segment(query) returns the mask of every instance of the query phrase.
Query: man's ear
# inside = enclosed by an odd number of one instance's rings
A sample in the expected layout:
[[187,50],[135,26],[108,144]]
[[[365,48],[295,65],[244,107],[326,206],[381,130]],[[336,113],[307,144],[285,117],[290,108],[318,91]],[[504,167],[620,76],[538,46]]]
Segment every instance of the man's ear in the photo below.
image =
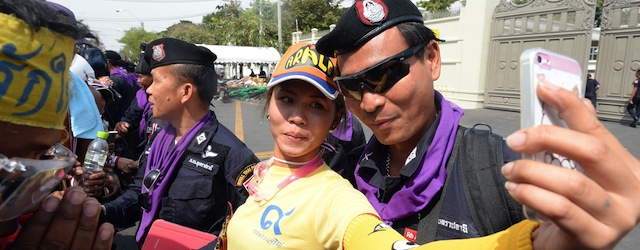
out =
[[425,44],[424,53],[424,59],[428,61],[429,63],[428,67],[429,66],[431,70],[432,78],[433,82],[439,78],[441,69],[441,58],[439,46],[438,42],[434,40],[431,40],[426,46]]
[[185,83],[180,87],[182,94],[181,101],[183,104],[188,100],[194,97],[195,95],[195,86],[191,83]]

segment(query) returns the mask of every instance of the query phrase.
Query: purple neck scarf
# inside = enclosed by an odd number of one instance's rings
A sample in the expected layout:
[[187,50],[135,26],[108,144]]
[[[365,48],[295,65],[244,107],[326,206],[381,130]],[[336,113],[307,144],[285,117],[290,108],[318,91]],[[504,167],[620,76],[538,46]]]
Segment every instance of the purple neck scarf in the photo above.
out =
[[[158,134],[151,146],[148,157],[147,167],[145,172],[145,176],[152,169],[160,169],[160,173],[155,183],[148,192],[149,198],[151,202],[149,210],[143,210],[142,218],[136,235],[136,239],[139,243],[143,236],[149,229],[154,218],[157,214],[162,196],[166,193],[170,185],[169,181],[178,169],[178,162],[191,141],[209,119],[212,115],[209,111],[205,116],[194,125],[176,144],[171,150],[167,150],[176,138],[176,130],[169,124]],[[142,193],[145,193],[146,188],[142,187]]]
[[112,75],[117,75],[123,78],[131,87],[135,89],[137,84],[137,76],[135,76],[124,69],[125,68],[119,67],[117,67],[109,72]]
[[145,91],[145,90],[141,89],[139,90],[138,90],[136,94],[136,98],[138,106],[143,112],[140,123],[139,124],[139,132],[140,138],[144,138],[144,134],[146,125],[146,118],[148,114],[151,110],[151,104],[148,100],[148,96]]
[[[391,226],[394,221],[408,217],[424,209],[443,186],[446,178],[446,166],[447,160],[451,154],[455,140],[459,121],[463,114],[463,110],[459,107],[443,98],[439,92],[435,91],[435,101],[440,103],[440,121],[432,142],[429,147],[421,163],[421,167],[409,178],[401,189],[393,195],[387,204],[383,203],[378,200],[380,194],[379,189],[367,183],[373,176],[359,176],[360,164],[357,164],[355,177],[358,190],[362,192],[380,215],[382,221]],[[373,142],[377,140],[374,134],[367,145],[362,155],[366,154]]]
[[352,113],[348,111],[347,112],[344,120],[341,121],[332,134],[332,135],[341,140],[346,141],[351,141],[352,136],[353,132],[352,123]]

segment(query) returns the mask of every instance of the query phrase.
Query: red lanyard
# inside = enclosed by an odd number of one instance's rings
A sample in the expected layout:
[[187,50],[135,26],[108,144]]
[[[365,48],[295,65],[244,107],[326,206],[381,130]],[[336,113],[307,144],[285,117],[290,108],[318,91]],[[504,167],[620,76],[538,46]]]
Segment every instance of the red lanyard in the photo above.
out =
[[253,196],[255,201],[260,201],[269,198],[283,188],[295,181],[306,176],[315,170],[322,165],[323,161],[320,153],[311,161],[301,167],[297,169],[277,185],[277,190],[270,192],[268,196],[262,192],[260,192],[258,184],[264,177],[266,175],[267,171],[273,164],[273,159],[266,162],[261,162],[255,167],[254,171],[254,175],[248,180],[244,186],[248,191],[251,196]]

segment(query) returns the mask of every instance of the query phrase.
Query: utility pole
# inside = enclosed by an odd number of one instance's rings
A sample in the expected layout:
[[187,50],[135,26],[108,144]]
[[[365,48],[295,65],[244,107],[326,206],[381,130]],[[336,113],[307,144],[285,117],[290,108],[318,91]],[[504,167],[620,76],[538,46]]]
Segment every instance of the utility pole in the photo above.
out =
[[281,15],[281,11],[280,0],[278,0],[277,3],[277,15],[278,33],[278,38],[279,52],[282,56],[282,28]]
[[263,33],[263,23],[262,12],[263,0],[258,0],[260,1],[259,10],[259,47],[262,47]]

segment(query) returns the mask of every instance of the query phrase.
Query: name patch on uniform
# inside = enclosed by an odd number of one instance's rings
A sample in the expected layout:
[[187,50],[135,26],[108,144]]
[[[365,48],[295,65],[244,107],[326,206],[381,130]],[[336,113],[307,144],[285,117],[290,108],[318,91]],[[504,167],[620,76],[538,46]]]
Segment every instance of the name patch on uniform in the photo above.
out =
[[244,168],[239,174],[236,179],[235,185],[237,186],[235,187],[242,187],[244,182],[250,177],[253,176],[253,171],[256,164],[257,163],[254,163]]
[[201,160],[195,158],[191,156],[188,156],[187,159],[186,163],[197,169],[202,169],[206,170],[210,172],[217,172],[218,168],[218,166],[216,164],[205,162]]

